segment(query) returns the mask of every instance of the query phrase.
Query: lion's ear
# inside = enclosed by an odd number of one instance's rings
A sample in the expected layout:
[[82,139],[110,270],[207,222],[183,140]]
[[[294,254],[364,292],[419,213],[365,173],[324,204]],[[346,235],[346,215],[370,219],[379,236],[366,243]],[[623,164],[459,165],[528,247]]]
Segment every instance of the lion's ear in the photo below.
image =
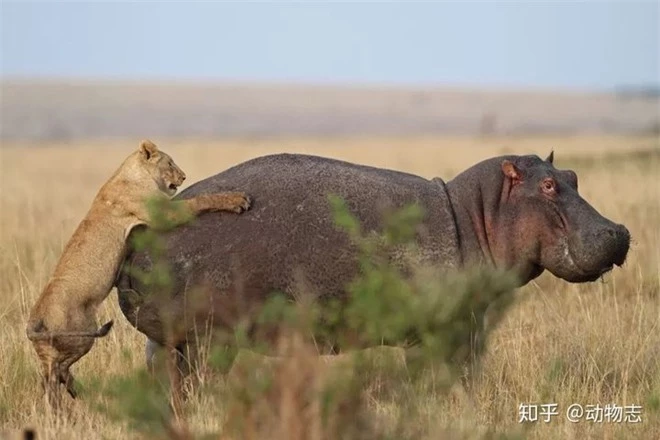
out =
[[148,140],[143,140],[140,145],[140,150],[146,159],[148,160],[158,153],[158,151],[159,151],[157,147],[152,141]]

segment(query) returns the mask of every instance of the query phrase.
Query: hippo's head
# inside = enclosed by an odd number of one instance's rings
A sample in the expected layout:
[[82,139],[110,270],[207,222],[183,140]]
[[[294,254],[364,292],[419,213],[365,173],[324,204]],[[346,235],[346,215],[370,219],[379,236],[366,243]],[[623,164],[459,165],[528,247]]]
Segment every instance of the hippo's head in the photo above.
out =
[[553,165],[553,153],[545,161],[534,155],[524,156],[505,156],[484,161],[451,182],[455,187],[457,182],[464,190],[471,186],[478,194],[477,199],[471,194],[472,201],[467,205],[470,221],[473,225],[481,248],[489,254],[496,265],[519,269],[525,283],[541,274],[546,269],[556,276],[571,282],[593,282],[616,265],[621,266],[624,262],[629,249],[630,239],[629,231],[622,225],[613,222],[603,216],[578,194],[578,177],[573,171],[556,169]]

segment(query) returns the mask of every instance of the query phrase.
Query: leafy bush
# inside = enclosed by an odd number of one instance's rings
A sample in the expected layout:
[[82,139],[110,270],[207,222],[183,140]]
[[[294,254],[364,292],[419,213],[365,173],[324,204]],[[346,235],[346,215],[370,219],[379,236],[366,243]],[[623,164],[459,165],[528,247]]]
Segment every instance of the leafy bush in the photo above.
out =
[[[493,326],[484,329],[484,316],[489,305],[496,302],[503,311],[508,305],[517,280],[511,274],[482,268],[468,268],[460,272],[451,272],[422,262],[414,239],[416,227],[423,217],[423,210],[417,205],[409,206],[385,216],[382,232],[364,231],[340,198],[330,196],[336,225],[347,233],[358,251],[359,275],[347,288],[349,295],[343,300],[321,302],[315,299],[293,303],[282,295],[273,294],[263,306],[255,322],[278,326],[279,337],[275,346],[267,347],[270,357],[257,354],[263,348],[246,336],[245,328],[238,328],[232,338],[241,342],[237,357],[237,348],[212,347],[207,357],[209,366],[232,366],[225,380],[211,379],[204,381],[203,393],[210,393],[223,403],[218,416],[224,418],[223,438],[315,439],[386,438],[416,438],[423,434],[423,427],[413,428],[404,422],[418,409],[414,395],[422,387],[432,386],[437,393],[443,393],[456,381],[467,362],[477,360]],[[144,371],[108,384],[103,402],[104,410],[128,419],[135,430],[152,435],[168,423],[157,424],[165,417],[160,400],[166,379],[146,379]],[[169,207],[161,201],[152,205],[154,217],[163,220],[156,229],[141,231],[134,244],[136,248],[150,250],[153,266],[148,274],[139,274],[143,282],[167,293],[171,278],[163,258],[165,248],[160,233],[172,226],[171,215],[161,212]],[[386,430],[377,423],[365,398],[367,391],[378,387],[383,398],[397,401],[401,412],[397,426]],[[320,356],[310,335],[320,335],[338,343],[343,353],[334,357]],[[425,373],[433,369],[432,381]],[[170,436],[183,435],[170,430]]]

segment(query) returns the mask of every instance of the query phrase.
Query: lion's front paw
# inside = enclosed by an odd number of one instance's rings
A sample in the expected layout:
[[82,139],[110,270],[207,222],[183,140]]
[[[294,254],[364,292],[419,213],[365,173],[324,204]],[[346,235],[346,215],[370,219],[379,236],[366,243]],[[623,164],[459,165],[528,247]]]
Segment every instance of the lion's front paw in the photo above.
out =
[[231,206],[230,209],[237,213],[241,213],[248,210],[251,206],[251,200],[249,196],[245,193],[241,192],[234,193],[229,193],[228,196],[229,202]]

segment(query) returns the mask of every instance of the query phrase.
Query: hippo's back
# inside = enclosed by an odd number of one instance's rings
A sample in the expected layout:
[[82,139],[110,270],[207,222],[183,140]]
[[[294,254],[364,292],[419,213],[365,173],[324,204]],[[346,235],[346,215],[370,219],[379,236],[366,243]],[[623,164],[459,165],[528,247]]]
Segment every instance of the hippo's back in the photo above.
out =
[[[255,158],[199,182],[183,191],[177,198],[188,198],[199,194],[223,191],[245,191],[253,200],[251,210],[239,215],[223,212],[202,214],[192,223],[175,229],[167,234],[167,259],[174,272],[174,294],[180,297],[190,286],[201,285],[212,292],[212,308],[223,314],[238,315],[238,308],[261,302],[270,292],[277,291],[293,294],[302,287],[319,296],[342,295],[346,285],[357,273],[356,254],[346,234],[335,226],[327,194],[334,194],[344,199],[350,211],[360,222],[364,231],[380,230],[383,213],[417,201],[424,207],[426,218],[419,230],[419,238],[430,257],[448,265],[459,265],[458,243],[453,215],[443,182],[439,179],[429,180],[411,174],[365,166],[315,156],[292,154],[281,154]],[[141,322],[135,314],[134,298],[128,301],[122,290],[132,289],[142,296],[149,290],[136,279],[123,274],[119,283],[122,309],[131,322]],[[128,255],[126,263],[134,268],[148,269],[151,265],[150,257],[144,251]],[[154,339],[160,339],[148,316],[144,316],[142,331]]]
[[[188,198],[198,194],[226,190],[233,187],[237,190],[260,193],[253,196],[256,200],[265,191],[282,193],[292,191],[315,205],[326,204],[326,195],[330,192],[352,199],[364,198],[369,199],[379,194],[372,194],[370,190],[375,190],[384,198],[388,198],[392,194],[402,194],[411,190],[420,192],[429,190],[430,181],[419,176],[402,172],[357,164],[329,158],[302,154],[276,154],[256,158],[242,163],[201,181],[184,190],[177,198]],[[260,204],[267,201],[261,199]]]

